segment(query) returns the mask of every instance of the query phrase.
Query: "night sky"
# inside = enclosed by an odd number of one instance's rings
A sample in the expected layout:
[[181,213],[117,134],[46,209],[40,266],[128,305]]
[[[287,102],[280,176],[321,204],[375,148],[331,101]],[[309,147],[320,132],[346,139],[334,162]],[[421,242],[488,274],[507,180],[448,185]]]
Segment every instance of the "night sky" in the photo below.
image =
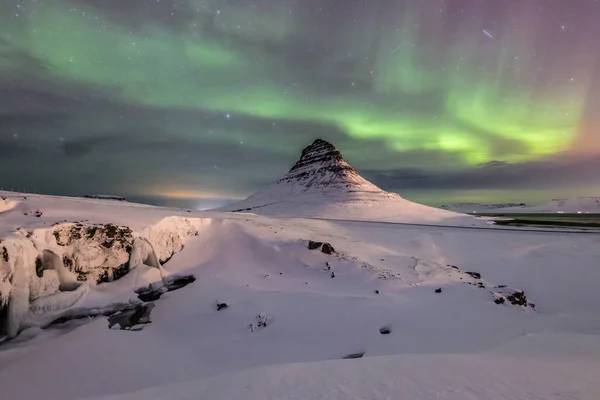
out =
[[283,175],[297,159],[302,148],[318,137],[331,141],[364,176],[385,189],[430,204],[458,201],[542,201],[557,196],[600,195],[600,2],[596,0],[38,0],[0,0],[0,187],[56,194],[108,193],[135,197],[147,196],[194,200],[198,206],[244,197]]

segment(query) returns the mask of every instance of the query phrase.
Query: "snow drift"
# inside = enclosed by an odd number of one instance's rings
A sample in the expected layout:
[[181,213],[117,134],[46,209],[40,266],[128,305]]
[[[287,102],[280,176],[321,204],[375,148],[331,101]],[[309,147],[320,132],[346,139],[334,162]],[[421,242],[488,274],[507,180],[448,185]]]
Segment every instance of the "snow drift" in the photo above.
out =
[[264,189],[239,202],[220,208],[221,211],[250,212],[265,215],[289,217],[311,217],[337,219],[408,222],[434,222],[474,224],[476,220],[465,215],[422,205],[407,200],[395,193],[386,192],[364,178],[350,165],[344,160],[339,150],[329,142],[319,139],[304,149],[299,160],[285,176]]

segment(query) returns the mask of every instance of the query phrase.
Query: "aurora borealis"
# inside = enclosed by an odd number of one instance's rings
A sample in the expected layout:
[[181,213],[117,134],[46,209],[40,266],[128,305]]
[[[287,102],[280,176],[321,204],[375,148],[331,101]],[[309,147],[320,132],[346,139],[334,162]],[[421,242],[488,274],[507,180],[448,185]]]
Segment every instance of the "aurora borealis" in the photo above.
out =
[[162,195],[170,197],[231,198],[244,196],[282,175],[294,162],[302,147],[319,137],[332,141],[365,176],[386,189],[432,204],[453,200],[516,200],[550,196],[600,194],[600,40],[600,2],[593,0],[16,0],[4,0],[0,6],[0,187],[69,194],[100,192],[127,195]]

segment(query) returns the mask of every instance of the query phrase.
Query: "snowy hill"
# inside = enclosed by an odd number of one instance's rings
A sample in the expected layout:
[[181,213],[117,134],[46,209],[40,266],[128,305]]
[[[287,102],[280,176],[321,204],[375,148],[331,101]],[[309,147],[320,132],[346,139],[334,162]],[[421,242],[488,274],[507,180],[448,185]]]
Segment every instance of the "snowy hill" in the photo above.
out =
[[6,199],[0,201],[0,400],[39,399],[221,399],[269,400],[280,399],[379,399],[383,398],[507,400],[528,398],[590,400],[600,398],[600,332],[597,255],[597,238],[594,234],[557,233],[385,224],[293,218],[275,218],[247,213],[200,212],[139,205],[122,201],[1,193]]
[[500,210],[504,212],[517,213],[589,213],[600,214],[600,197],[574,197],[572,198],[568,198],[554,199],[549,202],[544,204],[526,207],[514,207]]
[[469,202],[465,202],[463,203],[445,204],[440,206],[441,209],[457,212],[464,213],[482,213],[494,211],[497,211],[508,208],[524,207],[528,206],[524,203],[509,203],[489,204],[485,204]]
[[334,219],[429,223],[460,224],[474,225],[479,222],[468,216],[411,202],[394,193],[386,192],[365,179],[350,165],[345,161],[337,148],[327,141],[319,139],[304,149],[300,158],[285,176],[264,189],[239,202],[225,206],[219,211],[249,212],[264,215],[283,217],[310,217]]

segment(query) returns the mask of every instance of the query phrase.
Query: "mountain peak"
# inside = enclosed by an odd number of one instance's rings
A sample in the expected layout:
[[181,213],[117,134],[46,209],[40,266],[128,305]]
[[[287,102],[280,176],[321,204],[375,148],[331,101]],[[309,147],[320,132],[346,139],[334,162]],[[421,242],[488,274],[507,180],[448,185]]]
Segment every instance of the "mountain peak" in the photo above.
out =
[[318,138],[310,145],[304,148],[299,159],[286,175],[266,188],[255,193],[244,200],[221,208],[222,211],[251,212],[274,216],[319,217],[343,219],[364,220],[423,221],[427,220],[438,221],[449,218],[456,218],[459,214],[414,203],[404,199],[400,195],[384,191],[364,178],[349,164],[344,159],[341,153],[333,144]]
[[323,189],[342,188],[349,189],[354,186],[358,186],[367,187],[371,190],[379,190],[377,187],[362,178],[355,169],[344,160],[341,153],[334,145],[327,141],[321,139],[317,139],[310,145],[303,149],[300,159],[296,163],[285,176],[276,182],[277,185],[284,184],[293,184],[304,190],[316,188]]
[[342,160],[342,156],[338,149],[331,143],[325,140],[321,139],[316,139],[313,143],[303,149],[301,157],[299,161],[302,161],[303,158],[309,157],[316,154],[320,154],[324,153]]

